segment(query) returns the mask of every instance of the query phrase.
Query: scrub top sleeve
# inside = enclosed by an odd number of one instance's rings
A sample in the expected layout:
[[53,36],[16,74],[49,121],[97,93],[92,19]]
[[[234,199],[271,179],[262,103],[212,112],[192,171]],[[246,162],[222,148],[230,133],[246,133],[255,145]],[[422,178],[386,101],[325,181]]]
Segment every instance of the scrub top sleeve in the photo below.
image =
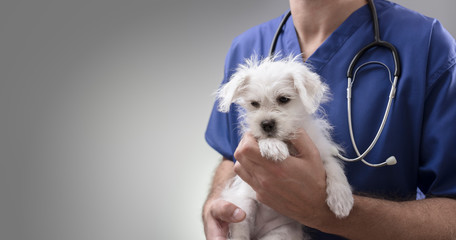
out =
[[427,195],[456,197],[456,123],[456,72],[454,64],[453,67],[442,76],[441,80],[435,83],[432,91],[428,97],[428,102],[425,107],[425,113],[423,132],[423,136],[421,146],[421,154],[418,183],[420,189]]
[[217,110],[217,106],[218,102],[216,101],[213,108],[205,134],[205,138],[208,144],[215,150],[220,153],[223,157],[228,159],[234,161],[234,152],[237,147],[236,133],[238,130],[236,118],[234,113],[222,113]]
[[[232,104],[228,113],[223,113],[218,111],[218,101],[216,100],[213,107],[205,135],[205,138],[208,144],[215,150],[220,153],[223,157],[234,161],[234,153],[241,138],[239,124],[239,113],[236,105]],[[227,55],[225,62],[224,77],[221,85],[225,84],[233,73],[237,65],[236,61],[238,58],[234,49],[236,45],[234,41]]]
[[456,197],[456,99],[456,44],[453,38],[442,28],[439,23],[434,29],[430,50],[430,57],[428,61],[430,65],[434,64],[443,58],[446,61],[431,73],[424,109],[423,126],[422,133],[419,174],[418,179],[418,186],[426,196],[433,196]]

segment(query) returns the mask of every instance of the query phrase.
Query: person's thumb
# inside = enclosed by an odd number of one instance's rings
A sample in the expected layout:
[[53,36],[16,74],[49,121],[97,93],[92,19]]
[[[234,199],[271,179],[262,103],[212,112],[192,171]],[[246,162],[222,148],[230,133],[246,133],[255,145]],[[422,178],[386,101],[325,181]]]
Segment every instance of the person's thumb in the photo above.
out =
[[319,154],[318,150],[310,137],[304,129],[299,129],[295,137],[295,138],[290,139],[291,147],[295,148],[293,150],[294,154],[293,155],[300,157],[308,156],[310,154]]
[[211,209],[211,213],[213,217],[220,220],[225,222],[232,223],[240,222],[245,219],[246,215],[246,213],[241,209],[235,205],[227,201],[220,199],[214,203],[214,204]]

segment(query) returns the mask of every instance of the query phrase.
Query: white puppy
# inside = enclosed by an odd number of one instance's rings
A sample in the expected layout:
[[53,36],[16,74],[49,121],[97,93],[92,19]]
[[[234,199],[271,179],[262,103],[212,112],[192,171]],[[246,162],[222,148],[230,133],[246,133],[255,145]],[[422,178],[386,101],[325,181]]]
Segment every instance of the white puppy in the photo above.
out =
[[[320,153],[327,176],[327,198],[326,202],[331,210],[337,217],[342,218],[348,216],[353,204],[353,196],[341,164],[333,154],[338,147],[332,140],[330,136],[331,127],[326,120],[317,117],[316,113],[321,103],[327,99],[328,87],[320,81],[320,77],[309,70],[309,68],[296,57],[290,57],[282,59],[271,57],[261,60],[253,57],[240,66],[230,80],[217,91],[217,97],[219,101],[219,111],[228,112],[232,103],[236,103],[243,107],[242,114],[242,131],[249,131],[257,138],[262,156],[273,161],[284,161],[290,154],[287,141],[295,137],[298,129],[304,129],[315,144]],[[280,215],[256,200],[256,194],[252,188],[238,177],[235,177],[222,194],[222,198],[237,205],[245,211],[248,217],[243,222],[230,225],[230,239],[302,239],[306,238],[297,222]]]

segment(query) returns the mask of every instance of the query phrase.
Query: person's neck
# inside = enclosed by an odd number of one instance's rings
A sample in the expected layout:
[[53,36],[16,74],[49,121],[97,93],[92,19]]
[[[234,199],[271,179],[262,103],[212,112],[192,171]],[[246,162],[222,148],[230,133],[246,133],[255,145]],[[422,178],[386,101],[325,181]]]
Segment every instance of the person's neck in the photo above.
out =
[[324,41],[355,11],[367,3],[367,0],[290,0],[290,6],[294,23],[304,60],[311,56]]

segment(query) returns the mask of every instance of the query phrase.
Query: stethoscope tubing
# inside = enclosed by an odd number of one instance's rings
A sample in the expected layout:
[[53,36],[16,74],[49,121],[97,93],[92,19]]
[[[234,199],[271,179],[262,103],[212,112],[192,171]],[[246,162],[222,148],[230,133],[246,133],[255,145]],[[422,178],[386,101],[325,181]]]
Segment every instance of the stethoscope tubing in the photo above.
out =
[[372,48],[377,47],[384,47],[390,50],[392,54],[394,62],[395,67],[394,76],[399,78],[401,73],[401,67],[399,59],[399,55],[397,49],[391,43],[384,41],[378,39],[371,43],[365,46],[359,51],[357,53],[352,60],[347,70],[347,78],[353,78],[353,70],[356,64],[365,52]]
[[274,54],[278,39],[279,36],[282,31],[283,26],[284,26],[288,19],[291,15],[291,9],[283,18],[280,23],[279,26],[276,31],[274,35],[273,40],[270,46],[270,50],[269,51],[268,56],[272,57]]

